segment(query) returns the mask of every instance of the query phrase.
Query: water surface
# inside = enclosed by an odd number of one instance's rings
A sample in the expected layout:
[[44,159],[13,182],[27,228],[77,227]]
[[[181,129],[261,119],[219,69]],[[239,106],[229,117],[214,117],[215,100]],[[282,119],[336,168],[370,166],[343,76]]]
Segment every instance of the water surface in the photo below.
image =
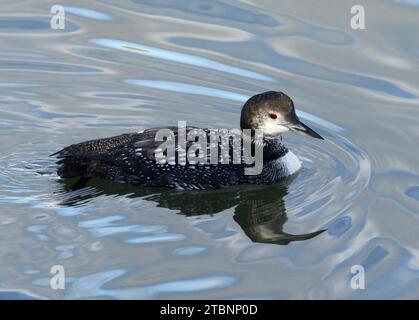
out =
[[[350,1],[315,1],[182,1],[150,0],[60,1],[66,10],[66,30],[52,30],[50,24],[52,1],[3,1],[0,7],[0,203],[0,299],[31,299],[113,298],[120,299],[193,299],[386,298],[419,298],[419,156],[417,152],[419,108],[419,39],[418,1],[364,1],[367,30],[350,29]],[[327,140],[321,141],[294,134],[284,135],[284,142],[303,161],[303,169],[293,181],[273,186],[243,187],[204,192],[140,188],[92,179],[84,188],[73,188],[75,181],[62,181],[56,177],[56,165],[50,154],[67,145],[89,139],[110,136],[156,126],[175,125],[179,119],[195,126],[237,128],[241,105],[249,96],[268,90],[282,90],[294,99],[299,116]],[[50,268],[62,264],[66,273],[66,290],[50,289]],[[366,290],[353,290],[350,285],[352,265],[363,265],[366,278]]]

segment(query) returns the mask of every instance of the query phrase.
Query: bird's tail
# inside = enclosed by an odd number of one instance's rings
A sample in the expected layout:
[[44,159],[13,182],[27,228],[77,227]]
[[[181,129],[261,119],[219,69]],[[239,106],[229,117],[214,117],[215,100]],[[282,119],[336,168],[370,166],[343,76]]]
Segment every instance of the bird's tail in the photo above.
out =
[[69,162],[63,162],[58,169],[57,174],[62,178],[85,177],[87,177],[88,173],[88,164],[77,163]]

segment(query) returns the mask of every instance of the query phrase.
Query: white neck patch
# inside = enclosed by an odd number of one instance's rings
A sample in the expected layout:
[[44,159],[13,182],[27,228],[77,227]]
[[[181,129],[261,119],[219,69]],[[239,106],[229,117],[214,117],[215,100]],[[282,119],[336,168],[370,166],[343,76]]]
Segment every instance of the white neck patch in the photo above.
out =
[[281,164],[282,162],[284,166],[288,172],[288,175],[291,175],[297,172],[301,167],[302,166],[300,161],[295,154],[290,151],[288,151],[284,156],[280,158]]

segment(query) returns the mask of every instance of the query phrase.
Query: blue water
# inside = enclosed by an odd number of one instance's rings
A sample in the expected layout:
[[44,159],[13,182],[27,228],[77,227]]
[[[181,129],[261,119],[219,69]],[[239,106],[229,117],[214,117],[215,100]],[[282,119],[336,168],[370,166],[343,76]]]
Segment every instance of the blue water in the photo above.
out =
[[[0,189],[0,299],[72,299],[95,298],[135,299],[320,299],[394,299],[419,298],[419,157],[417,152],[419,107],[419,18],[419,1],[357,1],[365,6],[367,30],[351,30],[351,1],[339,1],[330,6],[330,1],[182,1],[150,0],[60,1],[65,10],[65,30],[53,30],[50,25],[52,1],[9,1],[0,4]],[[199,127],[237,128],[241,106],[251,95],[269,90],[282,90],[293,98],[299,116],[327,140],[321,141],[294,134],[284,134],[283,141],[302,160],[303,170],[288,184],[199,192],[140,188],[98,180],[91,180],[84,189],[72,190],[73,181],[60,181],[50,154],[67,145],[85,140],[140,130],[149,127],[175,125],[180,120]],[[365,271],[365,290],[351,288],[351,267],[361,265]],[[50,268],[58,265],[65,269],[65,289],[52,289]]]

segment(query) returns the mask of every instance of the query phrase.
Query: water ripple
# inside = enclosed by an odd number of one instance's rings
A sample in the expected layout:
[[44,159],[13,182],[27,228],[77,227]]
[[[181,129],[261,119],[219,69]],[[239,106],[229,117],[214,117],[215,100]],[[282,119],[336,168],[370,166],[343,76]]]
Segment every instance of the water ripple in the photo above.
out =
[[267,27],[276,27],[281,24],[274,18],[266,14],[258,14],[254,12],[258,9],[251,10],[247,10],[238,5],[227,4],[216,0],[209,1],[205,0],[201,0],[192,2],[185,0],[179,0],[175,3],[169,0],[132,0],[133,2],[144,5],[150,5],[154,7],[175,10],[184,14],[188,14],[189,18],[193,17],[195,15],[202,17],[225,19],[230,21],[234,21],[251,25],[261,25]]
[[70,13],[75,15],[95,20],[106,21],[112,20],[111,16],[105,13],[95,10],[79,7],[71,6],[67,6],[66,4],[65,9],[65,13]]
[[73,299],[91,297],[110,297],[120,299],[151,299],[156,298],[165,293],[191,293],[209,290],[222,289],[230,286],[235,283],[235,278],[228,276],[211,276],[194,279],[189,279],[165,282],[146,286],[140,286],[131,288],[117,289],[106,289],[105,285],[113,280],[126,274],[127,270],[111,270],[109,271],[93,274],[75,279],[72,284],[70,293],[66,295],[66,299]]
[[325,65],[321,65],[296,57],[284,54],[265,43],[255,40],[237,43],[233,42],[226,44],[220,41],[214,41],[188,38],[186,39],[179,38],[173,39],[172,37],[172,41],[185,47],[194,48],[203,48],[222,53],[229,56],[234,52],[234,56],[244,61],[251,61],[255,62],[264,61],[271,61],[270,66],[289,73],[295,76],[295,74],[313,79],[327,81],[379,92],[397,97],[408,99],[418,98],[414,94],[400,87],[391,81],[373,76],[357,74],[331,68]]
[[18,61],[8,60],[2,60],[0,66],[0,70],[8,70],[30,72],[35,72],[58,73],[72,73],[76,74],[91,73],[101,73],[106,72],[102,69],[85,66],[71,64],[67,64],[48,62],[49,63],[43,62]]
[[[125,82],[131,84],[167,91],[171,91],[176,92],[192,94],[203,95],[238,101],[243,103],[250,97],[245,95],[227,91],[218,89],[195,85],[184,83],[168,81],[150,80],[126,79]],[[341,127],[317,116],[304,111],[298,110],[297,112],[299,116],[304,119],[307,119],[313,122],[326,127],[335,131],[344,131],[344,128]],[[238,110],[231,110],[236,113]]]
[[[40,34],[44,32],[51,32],[50,18],[49,16],[43,17],[37,17],[33,16],[29,17],[12,17],[10,16],[6,17],[2,16],[4,17],[0,17],[0,33],[7,35],[13,34],[15,33],[20,34],[25,33],[29,33],[33,35]],[[65,30],[60,30],[60,32],[73,32],[78,30],[79,26],[73,22],[67,19],[65,25]]]
[[201,67],[219,71],[259,80],[273,82],[275,80],[267,76],[240,68],[234,67],[205,58],[188,54],[172,51],[157,48],[144,45],[140,45],[135,43],[111,39],[92,39],[91,42],[102,46],[151,57],[179,63]]

